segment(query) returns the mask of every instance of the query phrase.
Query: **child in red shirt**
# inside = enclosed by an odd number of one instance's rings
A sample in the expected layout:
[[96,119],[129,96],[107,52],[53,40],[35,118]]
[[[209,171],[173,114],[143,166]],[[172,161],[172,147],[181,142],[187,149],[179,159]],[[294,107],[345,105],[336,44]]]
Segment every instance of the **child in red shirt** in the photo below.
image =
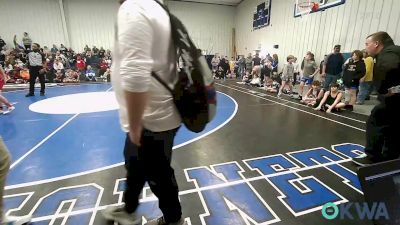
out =
[[84,71],[86,67],[86,62],[85,64],[84,58],[83,60],[79,54],[78,53],[76,63],[76,67],[80,72]]
[[[6,114],[9,113],[15,109],[15,107],[11,105],[9,101],[3,96],[2,97],[1,92],[5,83],[6,83],[6,79],[5,72],[3,70],[1,64],[0,67],[0,113]],[[7,108],[7,110],[3,110],[3,103]]]

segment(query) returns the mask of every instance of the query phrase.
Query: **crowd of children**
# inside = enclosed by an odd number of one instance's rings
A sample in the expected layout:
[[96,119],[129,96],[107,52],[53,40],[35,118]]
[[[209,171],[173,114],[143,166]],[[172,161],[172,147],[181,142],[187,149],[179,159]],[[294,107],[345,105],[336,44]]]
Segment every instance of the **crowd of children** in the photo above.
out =
[[[315,61],[313,53],[307,52],[300,65],[297,61],[297,58],[292,55],[287,56],[281,72],[278,74],[277,66],[278,64],[278,58],[275,53],[272,57],[269,55],[261,59],[257,53],[253,58],[250,53],[246,59],[244,56],[239,56],[237,61],[231,60],[228,65],[227,57],[221,59],[217,54],[212,61],[212,67],[215,79],[220,79],[231,78],[235,77],[240,79],[241,83],[256,87],[260,87],[271,93],[277,93],[277,97],[281,98],[283,94],[287,94],[291,97],[298,100],[303,104],[312,107],[316,110],[322,110],[328,112],[337,112],[343,109],[352,110],[355,104],[363,104],[372,91],[368,82],[372,82],[373,70],[373,62],[369,56],[364,52],[357,50],[353,51],[350,58],[341,65],[340,60],[338,60],[334,61],[335,57],[340,59],[344,56],[340,53],[340,46],[336,45],[334,53],[325,56],[319,67]],[[329,67],[341,67],[340,74],[335,80],[330,80],[328,85],[325,82],[325,78],[329,72]],[[295,84],[299,84],[296,94],[293,90]],[[340,64],[334,65],[336,61]]]
[[[111,54],[110,50],[105,50],[102,46],[99,50],[95,45],[90,49],[87,45],[81,53],[75,53],[75,51],[70,48],[66,48],[62,43],[60,47],[53,45],[52,49],[45,46],[40,49],[40,53],[45,57],[45,69],[41,72],[45,73],[46,82],[53,83],[51,82],[61,83],[66,82],[70,83],[72,82],[76,83],[84,80],[89,81],[95,81],[99,80],[104,81],[109,81],[110,79],[108,71],[111,65]],[[14,43],[14,49],[4,44],[0,50],[0,66],[4,68],[7,83],[26,83],[29,79],[29,71],[27,63],[27,54],[31,51],[30,46],[27,42],[20,46],[15,40]]]
[[[44,60],[43,68],[38,73],[44,74],[46,82],[65,83],[77,83],[83,80],[90,81],[110,81],[111,54],[110,50],[105,50],[102,46],[99,50],[95,45],[92,49],[86,45],[82,53],[76,53],[70,48],[66,48],[62,43],[58,48],[55,44],[51,49],[45,46],[39,50]],[[25,31],[22,45],[18,44],[16,38],[16,34],[14,37],[14,48],[8,47],[2,39],[0,50],[0,114],[7,114],[16,109],[5,97],[1,95],[1,91],[6,83],[11,83],[15,84],[26,83],[29,81],[30,75],[28,67],[28,61],[27,57],[28,53],[32,51],[31,47],[32,41]]]

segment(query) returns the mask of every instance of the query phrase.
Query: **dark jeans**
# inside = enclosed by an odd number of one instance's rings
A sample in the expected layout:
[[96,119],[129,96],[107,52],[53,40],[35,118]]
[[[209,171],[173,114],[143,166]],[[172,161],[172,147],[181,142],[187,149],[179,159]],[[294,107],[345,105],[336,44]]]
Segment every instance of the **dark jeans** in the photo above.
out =
[[298,81],[297,78],[299,74],[300,73],[294,73],[293,76],[293,83],[291,84],[295,85],[297,82]]
[[127,212],[134,212],[139,204],[139,196],[143,188],[146,181],[147,181],[152,191],[159,198],[159,206],[167,222],[177,222],[182,216],[181,207],[178,197],[178,188],[173,169],[170,164],[171,162],[173,142],[175,136],[178,128],[172,130],[161,132],[154,132],[147,130],[142,131],[141,144],[139,148],[130,141],[128,133],[126,137],[124,153],[125,159],[125,166],[127,170],[127,185],[124,195],[125,208]]
[[45,79],[44,74],[39,74],[39,70],[43,68],[42,66],[33,66],[29,68],[30,77],[29,81],[30,83],[29,90],[29,94],[34,94],[34,88],[37,76],[38,78],[39,76],[39,80],[41,85],[40,93],[45,93]]
[[384,98],[381,103],[374,107],[369,118],[368,117],[366,133],[367,141],[365,152],[369,155],[373,157],[377,160],[386,160],[395,159],[399,157],[400,153],[400,140],[397,128],[400,128],[400,111],[399,107],[400,101],[400,94],[396,94],[396,95]]
[[339,78],[340,78],[340,74],[336,75],[328,74],[326,74],[326,76],[323,88],[325,91],[330,90],[330,84],[334,82],[336,83]]
[[372,81],[364,81],[366,82],[361,82],[359,85],[359,92],[357,96],[357,102],[361,103],[365,103],[364,102],[368,96],[369,96],[372,91],[372,85],[373,85]]

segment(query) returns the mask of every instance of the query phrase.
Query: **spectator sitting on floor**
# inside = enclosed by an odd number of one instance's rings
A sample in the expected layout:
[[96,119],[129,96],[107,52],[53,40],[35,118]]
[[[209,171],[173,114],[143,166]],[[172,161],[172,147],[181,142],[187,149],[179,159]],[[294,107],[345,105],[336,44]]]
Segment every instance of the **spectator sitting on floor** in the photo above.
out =
[[62,83],[64,78],[64,66],[61,58],[54,60],[53,68],[55,72],[54,82],[55,81],[57,83]]
[[57,70],[55,74],[54,82],[55,81],[57,83],[62,83],[64,79],[63,72],[62,74],[61,70]]
[[90,65],[87,66],[86,75],[85,73],[86,77],[86,81],[96,81],[95,77],[95,73],[93,69],[92,69]]
[[79,54],[75,57],[77,57],[76,62],[76,70],[77,68],[79,72],[82,73],[85,71],[86,65],[84,58],[83,60],[80,54]]
[[105,56],[105,51],[103,47],[100,47],[99,52],[99,56],[100,58],[104,58]]
[[311,87],[306,94],[302,99],[300,102],[309,106],[316,107],[317,105],[323,97],[324,95],[324,91],[321,86],[321,84],[319,81],[315,80],[314,82],[313,80]]
[[15,77],[17,80],[22,78],[23,79],[18,82],[16,83],[24,83],[28,81],[30,77],[30,75],[28,67],[25,64],[22,69],[19,72],[19,77]]
[[218,66],[218,70],[216,71],[215,78],[220,79],[224,79],[226,76],[224,69],[220,66]]
[[79,77],[78,72],[75,71],[71,69],[68,69],[65,74],[65,77],[64,82],[67,83],[78,83],[79,81]]
[[102,59],[100,63],[100,66],[99,75],[102,76],[108,68],[108,64],[105,59]]
[[53,45],[52,49],[51,47],[51,52],[52,54],[56,54],[56,53],[58,50],[57,46],[54,44]]
[[325,93],[323,98],[319,104],[314,110],[320,110],[325,111],[325,109],[327,113],[331,113],[333,109],[334,110],[339,112],[340,110],[341,109],[345,107],[345,103],[340,102],[342,101],[343,95],[339,90],[339,84],[338,84],[334,82],[330,84],[330,90],[326,92]]
[[271,77],[272,67],[271,61],[270,61],[267,59],[264,60],[264,65],[261,69],[261,74],[260,79],[261,77],[261,82],[265,84],[268,79],[269,78]]
[[248,72],[250,71],[246,71],[245,75],[243,76],[242,81],[243,82],[246,84],[250,83],[251,79],[252,81],[252,75]]
[[14,69],[22,69],[24,65],[24,64],[21,60],[20,58],[16,58],[14,66]]
[[269,77],[266,77],[265,87],[264,85],[264,87],[267,92],[273,93],[277,93],[279,89],[280,85],[277,81],[275,81]]
[[106,70],[101,77],[103,79],[106,81],[110,81],[110,77],[111,73],[110,68],[107,68]]
[[65,55],[67,51],[67,48],[62,44],[61,43],[60,48],[59,50],[61,54]]
[[67,59],[64,54],[63,54],[59,51],[57,51],[56,54],[55,59],[59,60],[62,64],[65,64],[67,60]]
[[253,67],[252,72],[252,78],[250,82],[250,85],[253,86],[260,87],[261,85],[261,81],[260,77],[261,73],[261,67],[258,65],[257,65]]

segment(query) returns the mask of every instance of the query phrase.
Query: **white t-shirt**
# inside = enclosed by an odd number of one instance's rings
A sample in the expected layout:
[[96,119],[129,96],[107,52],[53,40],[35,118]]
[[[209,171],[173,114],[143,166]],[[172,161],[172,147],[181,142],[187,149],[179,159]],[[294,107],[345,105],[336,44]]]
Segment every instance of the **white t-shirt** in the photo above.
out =
[[173,101],[172,96],[166,88],[151,76],[152,71],[156,72],[159,76],[164,81],[172,88],[176,78],[176,58],[171,38],[171,29],[169,17],[162,7],[158,5],[155,1],[143,0],[127,0],[121,6],[118,13],[118,17],[113,54],[112,75],[112,83],[120,109],[119,108],[120,121],[122,128],[125,132],[129,132],[129,124],[125,97],[123,92],[148,92],[149,98],[143,117],[143,126],[147,129],[155,132],[159,132],[173,129],[178,127],[181,123],[181,119]]
[[60,62],[56,63],[54,63],[53,66],[54,70],[63,70],[64,68],[63,64]]

